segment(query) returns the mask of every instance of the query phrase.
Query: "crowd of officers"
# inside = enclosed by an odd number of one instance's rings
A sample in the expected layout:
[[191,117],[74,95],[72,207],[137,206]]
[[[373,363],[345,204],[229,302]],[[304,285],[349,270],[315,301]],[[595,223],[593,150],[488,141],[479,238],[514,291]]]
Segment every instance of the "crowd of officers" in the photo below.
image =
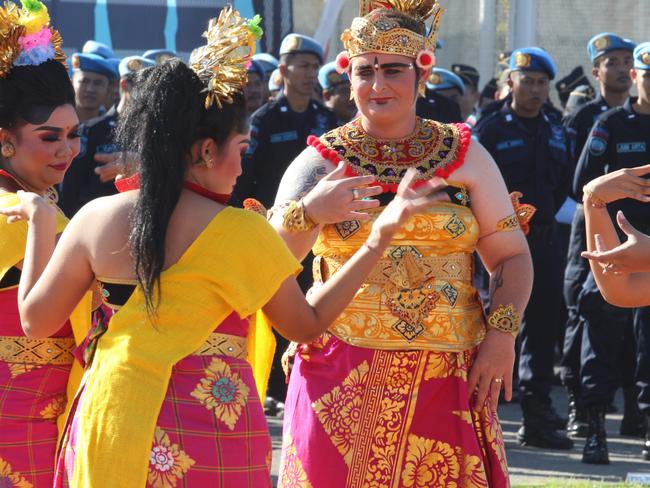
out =
[[[618,169],[639,166],[650,162],[650,43],[637,44],[612,33],[594,35],[587,47],[595,90],[580,66],[555,84],[563,109],[555,108],[548,97],[557,71],[552,57],[544,50],[533,46],[501,54],[496,76],[481,88],[477,69],[456,63],[449,70],[434,68],[416,107],[418,116],[444,122],[466,123],[499,166],[509,191],[522,192],[521,202],[536,207],[527,237],[534,264],[535,281],[518,342],[518,397],[522,410],[522,423],[517,440],[523,445],[563,450],[573,448],[574,438],[585,438],[582,462],[596,464],[609,463],[604,416],[612,409],[615,392],[622,387],[624,404],[620,435],[644,438],[642,457],[650,459],[650,308],[622,309],[605,303],[580,252],[586,248],[581,188],[593,178]],[[268,208],[273,206],[278,185],[288,165],[304,149],[308,135],[318,136],[352,119],[356,113],[347,75],[338,73],[333,63],[324,64],[323,48],[313,39],[293,32],[282,41],[278,59],[267,53],[257,54],[250,64],[246,93],[251,122],[251,142],[242,162],[243,169],[230,203],[239,206],[246,197],[255,198]],[[116,192],[113,182],[117,174],[128,173],[131,163],[113,143],[113,129],[134,88],[138,70],[176,56],[172,51],[154,50],[119,60],[106,45],[89,40],[82,52],[72,55],[71,64],[78,113],[83,123],[81,151],[61,185],[60,205],[69,217],[90,200]],[[609,205],[612,216],[620,209],[637,229],[650,234],[650,206],[632,199]],[[287,386],[279,363],[285,341],[280,341],[266,405],[268,414],[281,409]],[[568,419],[558,413],[551,403],[550,391],[555,380],[554,367],[558,362],[569,400]],[[487,275],[476,258],[475,284],[487,302]],[[310,265],[306,262],[300,284],[307,290],[311,284]],[[633,86],[638,96],[630,96]]]

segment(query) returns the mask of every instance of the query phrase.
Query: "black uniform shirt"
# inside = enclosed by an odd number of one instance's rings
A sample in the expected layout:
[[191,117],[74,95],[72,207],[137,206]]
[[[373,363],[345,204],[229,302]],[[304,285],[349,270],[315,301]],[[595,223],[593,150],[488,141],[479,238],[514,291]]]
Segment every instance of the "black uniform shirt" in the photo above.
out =
[[462,122],[462,117],[459,105],[452,100],[432,90],[427,89],[425,97],[418,97],[416,108],[416,113],[419,117],[433,120],[444,123]]
[[524,194],[520,202],[533,204],[537,209],[532,221],[533,224],[549,225],[553,223],[555,214],[566,198],[570,184],[569,163],[571,159],[571,154],[569,138],[565,128],[543,110],[536,120],[523,120],[514,113],[509,104],[505,104],[500,110],[480,119],[474,130],[474,134],[495,160],[501,171],[509,192],[518,191]]
[[247,152],[242,161],[243,174],[238,178],[231,203],[239,206],[244,199],[250,197],[255,198],[268,208],[272,207],[283,174],[291,162],[306,146],[306,140],[309,135],[319,136],[336,127],[336,117],[331,111],[313,99],[304,113],[297,113],[292,110],[285,95],[262,106],[251,117],[251,141]]
[[563,123],[573,137],[575,146],[574,149],[574,154],[579,158],[592,128],[600,116],[610,108],[604,98],[600,94],[597,98],[589,102],[564,118]]
[[89,120],[80,127],[80,154],[74,159],[61,184],[59,205],[67,217],[72,218],[82,206],[96,198],[117,193],[113,180],[103,183],[94,171],[100,164],[93,159],[97,153],[111,153],[119,150],[113,141],[114,130],[117,125],[117,114],[115,106],[103,115]]
[[[632,106],[636,99],[630,99],[621,107],[616,107],[604,113],[593,127],[582,152],[576,170],[573,185],[573,189],[576,195],[582,198],[582,187],[594,178],[619,169],[639,166],[650,163],[650,115],[641,115],[634,112]],[[650,231],[650,205],[631,199],[625,199],[610,203],[608,209],[613,219],[618,210],[622,210],[630,222],[644,232]]]

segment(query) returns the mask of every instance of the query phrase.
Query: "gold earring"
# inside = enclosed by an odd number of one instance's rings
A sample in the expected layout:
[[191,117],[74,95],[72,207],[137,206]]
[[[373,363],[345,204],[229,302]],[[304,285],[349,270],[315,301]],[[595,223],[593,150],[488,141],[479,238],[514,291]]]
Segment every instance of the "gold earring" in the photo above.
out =
[[424,98],[426,95],[426,90],[424,81],[420,81],[419,85],[418,86],[418,94],[419,96]]
[[10,158],[14,156],[15,156],[15,148],[13,144],[9,142],[5,142],[7,143],[2,143],[1,148],[1,153],[4,158]]

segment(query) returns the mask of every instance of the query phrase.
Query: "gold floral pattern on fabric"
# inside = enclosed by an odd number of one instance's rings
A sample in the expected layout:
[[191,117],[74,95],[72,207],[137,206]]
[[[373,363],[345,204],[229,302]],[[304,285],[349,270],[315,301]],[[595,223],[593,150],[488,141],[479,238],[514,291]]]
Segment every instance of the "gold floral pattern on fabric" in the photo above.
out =
[[214,357],[205,372],[206,377],[202,378],[191,395],[209,410],[212,410],[216,418],[225,423],[230,430],[234,430],[235,425],[242,413],[242,409],[246,404],[250,389],[237,373],[232,372],[230,366],[218,357]]
[[314,402],[312,406],[325,431],[328,435],[349,468],[353,454],[352,447],[358,431],[361,412],[363,391],[365,387],[369,367],[366,360],[350,372],[341,385],[337,386]]
[[3,482],[2,486],[6,486],[14,488],[33,488],[33,485],[29,482],[18,472],[13,472],[11,466],[8,462],[1,458],[0,459],[0,482]]
[[278,488],[312,488],[302,464],[299,458],[292,438],[290,434],[285,434],[284,439],[280,471],[282,477],[279,481]]
[[[408,439],[408,446],[404,469],[402,473],[402,482],[405,487],[412,488],[438,487],[455,488],[482,486],[487,486],[485,473],[481,459],[477,456],[469,456],[464,454],[462,448],[437,440],[424,438],[410,433]],[[477,485],[472,481],[478,480]]]
[[12,380],[13,379],[22,374],[24,374],[39,368],[42,366],[40,365],[25,363],[7,363]]
[[368,135],[361,126],[361,118],[356,119],[321,136],[320,141],[327,148],[336,152],[340,158],[348,162],[357,174],[375,176],[378,182],[384,184],[398,184],[409,166],[419,169],[418,180],[427,180],[433,177],[438,169],[443,169],[457,160],[461,147],[461,131],[456,125],[439,123],[432,120],[417,118],[415,131],[409,137],[399,140],[377,140]]
[[51,402],[42,410],[41,409],[40,414],[43,419],[55,421],[65,410],[67,398],[66,394],[60,394],[53,398]]
[[352,461],[349,468],[346,487],[365,487],[388,488],[399,475],[401,469],[399,460],[405,446],[406,434],[409,430],[414,411],[424,364],[422,351],[375,351],[365,388],[358,423],[358,431],[353,443]]
[[156,425],[152,448],[150,456],[147,480],[147,487],[156,488],[173,488],[177,486],[178,480],[182,479],[189,470],[196,463],[176,444],[172,444],[168,435],[164,430]]
[[[330,327],[329,332],[347,343],[355,346],[387,350],[406,350],[462,351],[473,348],[483,340],[486,328],[481,304],[471,280],[471,253],[475,250],[479,235],[478,224],[470,208],[446,202],[439,202],[426,211],[411,218],[397,231],[382,258],[345,310]],[[369,220],[360,223],[361,229],[344,240],[333,225],[324,226],[313,249],[316,259],[314,263],[315,278],[326,281],[340,269],[336,264],[343,263],[357,251],[369,235],[373,222],[381,209],[372,209]],[[467,258],[468,269],[460,269],[461,257]],[[397,306],[401,313],[409,315],[406,321],[397,315]],[[417,288],[425,284],[433,288]],[[407,285],[399,287],[396,282]]]
[[499,461],[502,472],[507,474],[508,468],[506,457],[505,445],[501,428],[497,412],[490,407],[487,402],[480,413],[475,411],[473,413],[473,418],[476,432],[479,439],[479,443],[483,446],[489,445],[489,449],[493,451]]
[[455,353],[451,352],[437,352],[433,351],[428,354],[424,375],[424,379],[426,380],[447,378],[453,376],[460,378],[467,382],[469,367],[469,362],[466,352]]

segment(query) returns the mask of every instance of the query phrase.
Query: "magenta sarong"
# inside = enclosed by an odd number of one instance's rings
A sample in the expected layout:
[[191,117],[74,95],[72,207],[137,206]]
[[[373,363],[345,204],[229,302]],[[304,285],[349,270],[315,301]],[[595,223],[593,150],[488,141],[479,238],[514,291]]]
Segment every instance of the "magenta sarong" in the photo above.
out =
[[297,353],[291,375],[285,410],[284,436],[279,488],[378,487],[481,487],[500,488],[509,486],[503,438],[496,412],[487,405],[478,411],[471,407],[467,386],[467,375],[475,356],[476,349],[462,352],[406,351],[379,350],[352,346],[329,334],[324,334],[306,354]]

